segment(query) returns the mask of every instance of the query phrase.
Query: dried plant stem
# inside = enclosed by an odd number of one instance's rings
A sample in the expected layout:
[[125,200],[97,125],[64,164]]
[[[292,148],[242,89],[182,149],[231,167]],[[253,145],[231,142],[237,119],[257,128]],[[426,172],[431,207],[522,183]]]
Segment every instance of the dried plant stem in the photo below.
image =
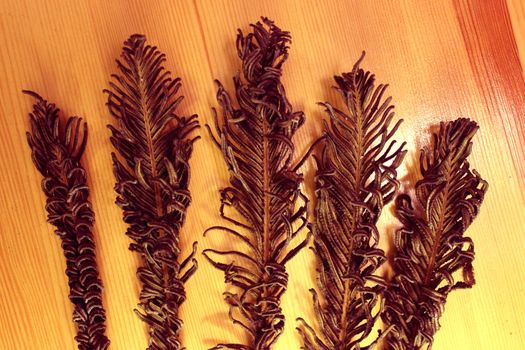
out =
[[[281,298],[287,287],[288,277],[284,265],[307,244],[309,235],[299,240],[298,235],[306,225],[307,199],[298,188],[303,178],[292,165],[294,153],[293,135],[305,120],[302,112],[293,112],[281,82],[282,66],[288,55],[289,33],[282,31],[270,20],[264,18],[252,26],[253,32],[245,36],[240,31],[237,40],[237,50],[242,62],[243,79],[237,75],[234,79],[238,109],[233,106],[229,95],[218,81],[217,97],[223,112],[220,119],[216,113],[216,130],[219,136],[215,141],[221,150],[230,172],[230,186],[221,191],[221,216],[236,227],[214,226],[207,230],[215,230],[230,234],[244,243],[246,251],[225,251],[206,249],[203,253],[213,265],[225,273],[225,281],[234,287],[234,292],[225,293],[225,299],[230,305],[230,319],[248,332],[251,337],[249,344],[219,344],[214,349],[246,349],[269,350],[283,331],[285,319],[280,306]],[[232,207],[242,219],[237,221],[224,211]],[[305,203],[296,210],[296,204],[301,201]]]
[[472,139],[478,128],[475,122],[465,119],[458,119],[454,121],[441,124],[439,132],[434,134],[432,145],[421,152],[420,167],[423,178],[415,184],[416,197],[414,202],[406,193],[396,197],[397,216],[404,226],[395,235],[396,254],[394,264],[394,279],[385,293],[386,303],[382,318],[387,327],[392,329],[386,340],[386,349],[399,350],[414,350],[431,348],[435,333],[439,330],[439,322],[448,294],[455,289],[470,288],[475,284],[472,262],[474,258],[474,248],[472,240],[463,235],[478,213],[488,185],[475,170],[470,170],[467,158],[472,150]]
[[359,68],[363,55],[351,71],[335,78],[347,112],[340,110],[328,103],[323,103],[330,118],[325,124],[321,155],[316,160],[317,166],[315,191],[317,199],[314,223],[314,251],[318,259],[318,291],[312,289],[315,311],[320,328],[318,333],[302,319],[298,329],[303,339],[304,348],[308,350],[320,349],[351,350],[367,349],[363,342],[370,334],[380,311],[374,310],[386,285],[385,281],[377,275],[377,270],[386,259],[384,252],[378,248],[379,233],[376,225],[382,209],[393,197],[399,186],[396,169],[400,165],[405,154],[404,143],[396,147],[392,139],[402,120],[390,126],[394,116],[390,97],[383,99],[387,85],[380,84],[376,88],[374,75]]
[[199,126],[195,115],[188,118],[176,116],[175,111],[183,97],[176,95],[181,85],[180,79],[172,79],[163,66],[166,57],[154,47],[146,45],[146,37],[137,34],[131,36],[124,44],[121,60],[116,60],[120,73],[112,76],[113,80],[107,93],[109,111],[116,119],[116,126],[109,126],[112,132],[111,142],[119,155],[113,154],[114,172],[116,178],[117,204],[123,209],[125,222],[129,224],[127,235],[135,242],[130,245],[130,249],[137,252],[142,258],[143,265],[136,272],[142,284],[138,315],[149,326],[150,338],[148,350],[175,350],[183,348],[179,338],[182,323],[178,311],[186,296],[184,284],[197,268],[195,257],[196,244],[188,258],[181,258],[180,233],[191,198],[189,190],[189,162],[193,143],[198,138],[189,136]]
[[97,268],[95,246],[92,230],[94,215],[88,198],[89,194],[85,169],[79,164],[87,142],[87,126],[77,117],[69,117],[63,130],[59,118],[59,109],[33,92],[23,91],[37,99],[30,116],[31,132],[27,133],[28,142],[32,150],[32,157],[35,165],[44,177],[42,187],[47,199],[48,222],[56,227],[56,234],[60,237],[66,260],[66,273],[68,277],[70,291],[69,298],[74,305],[73,320],[78,328],[76,338],[79,350],[100,350],[109,348],[109,341],[105,334],[105,312],[102,302],[102,285]]

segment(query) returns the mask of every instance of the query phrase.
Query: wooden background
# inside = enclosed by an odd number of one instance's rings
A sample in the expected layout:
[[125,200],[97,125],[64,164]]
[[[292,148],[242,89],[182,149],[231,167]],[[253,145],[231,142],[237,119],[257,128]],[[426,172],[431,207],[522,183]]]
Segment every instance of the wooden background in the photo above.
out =
[[[408,141],[407,167],[413,169],[418,155],[414,152],[427,142],[428,128],[442,120],[468,115],[481,125],[470,161],[491,184],[479,217],[467,232],[476,240],[476,287],[450,295],[434,349],[525,349],[525,253],[525,84],[522,65],[525,61],[525,3],[521,0],[495,1],[252,1],[70,1],[1,0],[0,11],[0,251],[0,349],[75,349],[74,334],[63,257],[58,238],[46,221],[40,176],[32,165],[25,137],[32,100],[19,91],[31,88],[57,104],[67,115],[76,114],[84,117],[90,126],[90,138],[84,165],[88,170],[96,219],[95,232],[104,287],[111,349],[145,349],[147,342],[145,329],[133,312],[139,288],[135,278],[137,258],[129,252],[120,210],[115,206],[107,125],[110,121],[103,93],[124,40],[134,32],[143,33],[168,56],[167,67],[183,79],[183,93],[186,97],[180,112],[184,114],[198,113],[202,124],[211,121],[210,108],[216,105],[213,78],[218,78],[232,88],[231,78],[239,67],[234,45],[237,27],[244,30],[262,14],[273,18],[279,26],[292,32],[293,42],[283,79],[293,106],[306,112],[307,122],[295,139],[301,153],[319,132],[323,111],[315,102],[336,99],[331,78],[335,74],[350,70],[363,49],[368,53],[362,66],[376,73],[379,81],[390,83],[389,93],[394,97],[397,114],[405,119],[397,138]],[[181,314],[185,321],[183,340],[188,349],[206,349],[220,341],[232,341],[244,335],[227,321],[223,276],[199,256],[200,269],[187,285],[188,299]],[[201,237],[205,228],[218,223],[219,189],[227,183],[226,168],[219,154],[204,131],[191,161],[194,202],[189,210],[183,242],[187,247],[197,239],[201,249],[212,246],[228,246],[228,242]],[[291,275],[289,289],[282,301],[288,324],[275,349],[299,349],[299,338],[295,331],[297,315],[313,319],[308,288],[313,286],[312,253],[306,250],[287,266]],[[383,236],[391,235],[396,224],[388,209],[382,217]],[[402,177],[409,182],[417,175],[403,169]],[[303,170],[311,181],[310,163]],[[311,194],[309,181],[305,190]]]

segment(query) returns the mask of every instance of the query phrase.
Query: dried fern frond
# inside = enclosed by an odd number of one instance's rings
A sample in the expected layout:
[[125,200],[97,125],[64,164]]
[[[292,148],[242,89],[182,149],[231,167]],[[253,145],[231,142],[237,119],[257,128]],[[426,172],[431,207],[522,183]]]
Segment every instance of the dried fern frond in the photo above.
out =
[[473,137],[478,128],[477,124],[467,119],[459,119],[454,121],[441,124],[439,132],[433,135],[433,142],[430,148],[422,150],[420,160],[420,167],[423,178],[416,183],[416,202],[414,206],[410,197],[404,193],[396,198],[397,216],[404,226],[396,233],[395,242],[397,252],[394,262],[395,277],[385,293],[386,302],[382,318],[387,327],[393,327],[386,339],[386,349],[397,350],[431,348],[434,335],[439,329],[439,319],[444,309],[446,298],[452,290],[472,287],[475,283],[472,263],[474,258],[474,248],[472,240],[463,234],[477,215],[488,185],[475,170],[470,170],[467,158],[471,153]]
[[181,85],[180,79],[172,79],[163,66],[166,56],[154,47],[145,44],[146,38],[141,35],[132,35],[124,44],[121,61],[116,60],[120,73],[112,76],[113,80],[107,93],[109,111],[116,119],[116,126],[109,126],[112,132],[111,141],[119,156],[113,154],[114,172],[116,178],[117,204],[123,209],[125,222],[129,224],[127,234],[134,242],[129,247],[143,258],[143,264],[138,270],[137,274],[142,286],[138,315],[149,327],[150,336],[149,349],[169,350],[181,348],[179,337],[182,321],[178,316],[180,306],[186,298],[184,284],[196,269],[195,246],[190,256],[184,259],[180,257],[179,235],[191,200],[189,188],[189,168],[188,161],[192,152],[192,145],[197,138],[190,135],[198,126],[196,114],[188,118],[178,116],[175,112],[183,97],[176,95]]
[[[230,317],[234,323],[241,325],[251,336],[250,344],[219,344],[215,349],[247,349],[268,350],[274,344],[283,329],[285,320],[280,305],[281,298],[287,287],[288,277],[284,265],[308,243],[309,234],[302,239],[299,234],[306,225],[307,200],[298,188],[303,178],[292,164],[294,157],[294,145],[291,138],[304,121],[303,112],[293,112],[281,81],[282,67],[288,56],[289,33],[281,30],[270,20],[265,18],[252,26],[253,32],[245,35],[239,32],[237,39],[237,50],[242,63],[243,78],[236,76],[234,82],[238,108],[233,106],[230,96],[218,81],[217,99],[223,110],[220,121],[214,109],[219,140],[215,140],[222,152],[230,172],[230,186],[221,190],[221,216],[235,225],[236,230],[219,225],[207,229],[221,231],[234,237],[245,245],[246,251],[222,251],[207,249],[203,253],[213,265],[225,273],[225,281],[233,286],[235,291],[224,295],[230,306]],[[242,219],[236,220],[226,212],[234,209]],[[300,200],[303,204],[296,208]]]
[[303,340],[304,348],[308,350],[320,349],[349,350],[366,349],[362,342],[371,332],[379,313],[375,308],[386,285],[384,280],[375,273],[386,259],[384,252],[377,247],[379,236],[376,224],[383,208],[393,197],[399,186],[396,169],[401,163],[405,154],[404,143],[398,146],[392,138],[400,124],[401,119],[391,126],[394,115],[391,97],[383,98],[387,86],[382,84],[375,86],[375,75],[358,67],[365,53],[349,72],[335,77],[337,89],[341,94],[347,112],[340,110],[328,103],[323,103],[330,118],[329,124],[325,122],[324,143],[320,156],[317,160],[316,189],[317,204],[315,209],[314,234],[314,251],[318,259],[318,291],[311,289],[320,332],[316,332],[301,318],[302,326],[298,328]]
[[48,222],[56,227],[55,233],[60,237],[66,261],[66,273],[70,290],[69,298],[74,306],[73,320],[77,328],[76,340],[80,350],[100,350],[109,348],[109,341],[105,334],[105,312],[102,302],[102,283],[99,277],[95,253],[95,246],[92,230],[94,215],[88,198],[89,194],[85,170],[80,163],[87,141],[87,125],[77,117],[69,117],[64,127],[59,118],[59,109],[53,104],[49,103],[34,92],[23,91],[37,99],[30,117],[31,132],[27,132],[27,139],[32,151],[32,158],[36,167],[43,176],[42,188],[47,198],[46,207],[48,214]]

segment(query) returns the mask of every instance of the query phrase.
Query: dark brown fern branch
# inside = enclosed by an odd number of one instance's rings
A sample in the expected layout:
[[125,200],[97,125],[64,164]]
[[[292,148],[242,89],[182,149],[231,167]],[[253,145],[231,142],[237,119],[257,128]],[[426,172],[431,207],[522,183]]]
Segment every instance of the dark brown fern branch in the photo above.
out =
[[434,134],[432,146],[421,152],[420,167],[423,178],[417,182],[415,205],[407,194],[399,195],[396,199],[397,215],[404,227],[396,233],[395,242],[397,252],[394,263],[395,277],[385,294],[386,302],[382,318],[387,327],[393,328],[386,339],[386,349],[397,350],[413,350],[431,348],[435,333],[439,330],[439,319],[444,309],[446,298],[452,290],[472,287],[475,283],[473,271],[474,248],[472,240],[463,234],[477,215],[488,186],[476,171],[470,169],[467,159],[471,152],[473,137],[478,128],[477,124],[467,119],[459,119],[452,122],[441,123],[439,132]]
[[375,76],[358,67],[363,55],[351,72],[335,77],[336,89],[341,93],[347,113],[327,103],[323,103],[330,117],[329,124],[325,122],[324,143],[320,156],[317,160],[316,191],[317,200],[314,225],[314,251],[318,259],[318,292],[312,288],[315,312],[320,329],[318,333],[302,319],[299,329],[305,349],[355,350],[369,348],[361,343],[371,332],[379,313],[376,308],[386,284],[376,271],[386,259],[384,252],[377,247],[379,236],[376,224],[383,208],[393,197],[399,186],[396,169],[400,165],[405,154],[404,143],[396,147],[392,139],[402,120],[390,125],[394,117],[391,98],[383,98],[387,86],[382,84],[375,86]]
[[42,187],[47,198],[46,207],[48,214],[48,222],[56,227],[56,234],[60,237],[66,260],[66,273],[70,290],[69,299],[74,304],[73,319],[77,328],[76,340],[80,350],[100,350],[109,348],[109,341],[105,334],[105,312],[102,302],[102,286],[97,267],[92,229],[94,215],[88,198],[89,194],[85,169],[81,166],[80,161],[85,149],[87,138],[87,125],[77,117],[69,117],[64,127],[59,118],[59,109],[33,92],[23,91],[37,99],[30,117],[31,131],[27,133],[28,142],[32,150],[32,158],[36,167],[44,177]]
[[[208,249],[203,252],[213,265],[225,273],[225,281],[234,287],[234,292],[224,294],[230,306],[230,317],[234,323],[242,326],[251,336],[250,344],[219,344],[214,349],[245,349],[268,350],[274,344],[283,329],[285,320],[280,305],[281,298],[287,287],[288,277],[284,265],[307,244],[309,234],[304,238],[297,237],[306,224],[307,200],[299,189],[303,176],[294,170],[294,147],[292,137],[305,120],[302,112],[293,112],[281,81],[282,67],[288,56],[289,33],[282,31],[269,20],[265,18],[252,26],[253,32],[245,35],[239,32],[237,39],[237,50],[242,63],[243,78],[236,76],[234,82],[238,108],[233,106],[230,96],[218,81],[217,99],[222,108],[222,118],[216,117],[216,128],[219,138],[216,142],[220,147],[230,172],[230,186],[221,191],[221,216],[235,225],[236,230],[219,225],[208,229],[221,231],[236,238],[245,245],[246,251],[221,251]],[[237,220],[227,212],[233,209],[243,219]]]
[[189,179],[189,168],[188,161],[192,152],[192,145],[197,138],[190,135],[198,126],[196,114],[188,118],[177,116],[175,112],[183,97],[176,95],[181,85],[180,79],[172,79],[163,66],[166,57],[154,47],[145,44],[146,38],[141,35],[132,35],[124,44],[121,60],[116,62],[121,73],[112,76],[107,103],[110,112],[116,120],[116,126],[109,126],[112,132],[111,141],[119,155],[113,154],[114,172],[116,178],[117,204],[123,209],[125,222],[129,224],[127,234],[134,242],[129,247],[142,257],[143,264],[138,270],[137,274],[142,286],[138,315],[149,326],[150,340],[148,350],[175,350],[181,348],[179,336],[182,324],[179,314],[179,308],[186,298],[184,284],[196,269],[195,250],[186,258],[181,258],[179,245],[180,233],[191,199],[188,187]]

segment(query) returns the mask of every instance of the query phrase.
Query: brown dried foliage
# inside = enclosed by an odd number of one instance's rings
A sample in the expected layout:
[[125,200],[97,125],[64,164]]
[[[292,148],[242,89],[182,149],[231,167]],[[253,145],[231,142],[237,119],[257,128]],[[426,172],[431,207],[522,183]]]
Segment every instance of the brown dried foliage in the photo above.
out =
[[107,93],[109,111],[116,120],[116,126],[109,126],[112,132],[111,141],[119,156],[113,154],[114,172],[116,178],[117,204],[123,209],[125,222],[129,224],[127,235],[135,242],[130,245],[130,249],[137,252],[142,258],[143,265],[139,268],[137,274],[142,286],[138,315],[149,326],[150,340],[148,350],[172,350],[181,348],[179,336],[183,321],[178,317],[180,306],[186,298],[184,284],[197,268],[195,257],[196,245],[189,257],[181,258],[181,249],[179,245],[180,233],[191,199],[188,187],[189,179],[189,168],[188,161],[191,155],[193,142],[197,139],[190,134],[199,126],[195,115],[188,118],[177,116],[175,112],[183,97],[176,95],[181,85],[180,79],[172,79],[163,66],[166,57],[154,47],[145,44],[146,38],[141,35],[132,35],[124,44],[121,60],[116,60],[120,73],[112,76],[113,80]]
[[383,98],[387,86],[382,84],[375,86],[375,75],[358,67],[365,53],[350,72],[335,77],[337,91],[341,94],[347,112],[340,110],[328,103],[323,103],[330,118],[329,123],[325,122],[324,143],[317,164],[315,195],[317,199],[314,224],[314,251],[318,259],[318,291],[312,289],[315,312],[320,329],[318,333],[303,320],[299,329],[305,349],[347,350],[368,349],[362,343],[372,330],[379,313],[376,307],[386,286],[385,280],[377,275],[377,270],[386,260],[384,251],[378,248],[379,233],[376,225],[384,205],[392,199],[399,186],[396,169],[401,163],[405,154],[404,143],[397,146],[392,138],[400,124],[401,119],[391,126],[394,115],[391,97]]
[[[250,344],[218,344],[215,349],[249,349],[266,350],[271,348],[283,330],[285,320],[280,305],[281,298],[287,287],[288,277],[284,265],[307,244],[309,235],[302,239],[299,234],[306,225],[307,200],[298,188],[303,178],[292,164],[294,157],[294,145],[291,138],[304,121],[303,112],[293,112],[281,82],[282,66],[288,57],[289,33],[281,30],[270,20],[265,18],[252,26],[253,32],[244,36],[240,30],[237,39],[237,50],[242,63],[242,76],[234,77],[235,93],[239,108],[233,106],[230,96],[218,81],[217,99],[222,108],[221,119],[215,113],[218,138],[214,140],[222,152],[230,173],[230,186],[221,190],[221,216],[236,227],[215,226],[208,229],[224,232],[237,239],[245,245],[246,251],[223,251],[208,249],[203,252],[213,265],[225,273],[225,280],[235,290],[224,294],[230,306],[230,317],[234,323],[242,326],[251,336]],[[236,220],[227,212],[233,208],[242,219]],[[296,208],[299,202],[304,203]]]
[[66,273],[70,290],[69,298],[74,306],[73,320],[77,328],[76,340],[80,350],[101,350],[109,348],[109,341],[105,334],[105,312],[102,302],[102,285],[97,268],[95,246],[92,231],[94,216],[89,199],[89,191],[85,170],[80,163],[87,141],[87,125],[77,117],[69,117],[64,127],[60,122],[59,109],[53,104],[49,103],[34,92],[23,91],[37,99],[30,117],[31,132],[27,132],[27,139],[32,151],[32,158],[36,167],[44,177],[42,181],[42,188],[47,198],[46,207],[48,214],[48,222],[56,227],[55,233],[60,237],[66,261]]
[[488,186],[476,171],[470,169],[467,159],[471,152],[473,137],[478,128],[477,124],[467,119],[460,119],[450,122],[442,123],[438,132],[434,134],[432,146],[421,151],[420,162],[422,179],[417,182],[415,188],[415,204],[406,193],[396,197],[397,216],[404,226],[396,233],[395,244],[397,251],[394,262],[395,277],[385,293],[386,303],[382,318],[386,326],[391,329],[386,339],[386,349],[399,350],[413,350],[431,347],[434,335],[439,329],[439,318],[443,312],[447,296],[452,290],[472,287],[475,283],[472,263],[474,258],[474,248],[472,240],[463,234],[477,215]]

